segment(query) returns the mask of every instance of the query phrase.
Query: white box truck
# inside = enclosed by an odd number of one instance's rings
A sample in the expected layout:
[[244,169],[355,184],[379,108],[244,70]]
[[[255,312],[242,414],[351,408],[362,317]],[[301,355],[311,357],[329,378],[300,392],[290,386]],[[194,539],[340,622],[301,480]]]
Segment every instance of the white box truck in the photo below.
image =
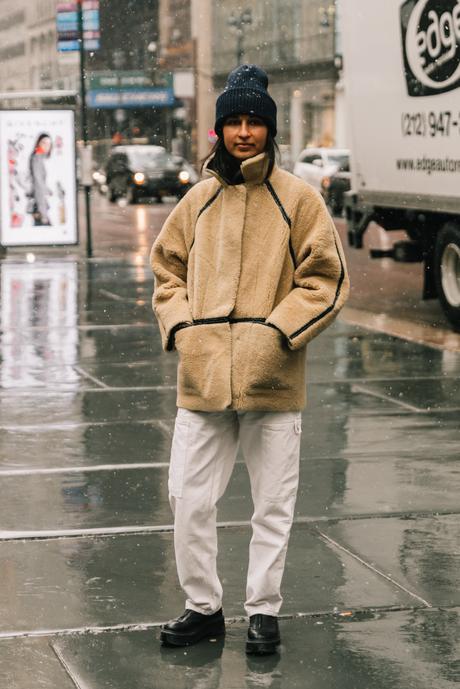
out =
[[386,230],[405,230],[408,240],[395,243],[390,251],[373,251],[373,257],[390,256],[398,261],[424,262],[424,298],[438,298],[453,328],[460,331],[460,0],[341,0],[340,7],[343,49],[343,63],[352,170],[352,189],[346,203],[349,244],[362,249],[364,234],[370,222],[375,221]]

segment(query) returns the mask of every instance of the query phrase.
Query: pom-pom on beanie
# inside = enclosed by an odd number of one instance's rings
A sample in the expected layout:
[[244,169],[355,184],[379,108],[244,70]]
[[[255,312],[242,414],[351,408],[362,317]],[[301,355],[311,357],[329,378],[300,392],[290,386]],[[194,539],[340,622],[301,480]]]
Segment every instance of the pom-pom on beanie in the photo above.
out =
[[267,91],[268,81],[267,73],[259,67],[251,64],[244,64],[234,69],[229,75],[223,92],[216,100],[216,119],[214,128],[218,136],[222,136],[222,129],[225,118],[231,115],[240,114],[256,115],[265,121],[273,136],[276,136],[277,130],[276,118],[277,114],[277,106]]

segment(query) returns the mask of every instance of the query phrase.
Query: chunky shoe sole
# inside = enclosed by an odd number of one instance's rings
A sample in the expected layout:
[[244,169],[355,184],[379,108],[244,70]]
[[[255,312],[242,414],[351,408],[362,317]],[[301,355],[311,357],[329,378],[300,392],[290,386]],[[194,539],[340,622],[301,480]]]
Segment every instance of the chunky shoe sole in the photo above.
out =
[[218,621],[192,634],[179,634],[174,632],[170,632],[166,630],[162,630],[160,634],[160,640],[163,645],[168,646],[176,647],[192,645],[206,639],[214,638],[225,635],[225,621]]
[[252,655],[269,655],[273,654],[277,652],[277,647],[280,643],[280,639],[273,641],[252,641],[248,640],[246,643],[246,653]]

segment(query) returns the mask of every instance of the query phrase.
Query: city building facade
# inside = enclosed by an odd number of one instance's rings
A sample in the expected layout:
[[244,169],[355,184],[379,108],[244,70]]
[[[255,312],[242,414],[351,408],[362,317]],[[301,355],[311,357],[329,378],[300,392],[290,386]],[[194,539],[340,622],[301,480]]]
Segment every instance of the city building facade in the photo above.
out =
[[194,141],[194,158],[197,164],[207,156],[212,142],[212,133],[214,122],[215,93],[213,79],[213,47],[214,43],[212,35],[213,25],[213,0],[191,0],[191,16],[192,36],[194,47],[195,106]]
[[[59,55],[56,49],[56,0],[0,0],[0,92],[29,91],[60,89],[72,90],[78,88],[78,60],[76,55]],[[8,100],[9,106],[21,107],[21,100]],[[35,104],[33,100],[27,104]]]
[[[174,97],[172,77],[162,64],[159,40],[159,0],[99,0],[100,44],[97,50],[85,52],[85,57],[89,139],[111,143],[113,137],[169,145],[173,136],[173,113],[181,103]],[[79,131],[79,111],[77,98],[49,96],[42,92],[69,90],[80,93],[79,55],[77,51],[63,52],[58,51],[57,18],[59,0],[0,0],[0,92],[7,95],[0,99],[0,107],[75,106]],[[33,96],[12,98],[8,92],[29,92]],[[192,69],[192,57],[188,57],[188,70]],[[120,105],[113,104],[116,98],[120,98]]]
[[[305,145],[344,145],[345,137],[340,70],[337,0],[256,0],[250,3],[232,0],[223,3],[207,0],[100,0],[100,49],[86,55],[88,91],[104,90],[103,78],[119,74],[119,88],[124,90],[161,88],[174,91],[174,99],[167,104],[121,107],[90,102],[89,117],[90,138],[110,141],[115,135],[163,144],[197,161],[206,155],[213,140],[214,104],[230,70],[240,62],[253,62],[262,66],[270,76],[270,91],[278,106],[278,141],[294,159]],[[57,0],[0,0],[0,92],[57,89],[79,90],[79,59],[77,53],[59,53],[57,49],[56,20]],[[40,101],[9,100],[0,102],[2,107],[40,106]]]
[[171,80],[176,98],[181,102],[170,114],[170,144],[173,152],[191,159],[196,157],[196,123],[195,77],[194,73],[195,65],[195,45],[192,35],[192,13],[191,0],[160,0],[159,11],[159,36],[158,61],[159,69]]
[[229,0],[225,3],[209,3],[210,27],[203,22],[202,2],[194,4],[195,19],[198,60],[201,54],[206,54],[206,41],[211,57],[201,69],[211,71],[212,97],[209,92],[209,81],[201,88],[197,79],[197,100],[204,98],[207,104],[206,110],[198,108],[198,116],[206,118],[206,123],[198,123],[200,138],[213,123],[213,109],[211,103],[222,89],[229,71],[241,62],[255,63],[266,69],[270,79],[269,89],[278,106],[278,142],[295,158],[303,147],[310,145],[332,146],[343,143],[343,125],[336,120],[336,89],[339,77],[337,14],[335,0],[258,0],[246,4],[238,0]]

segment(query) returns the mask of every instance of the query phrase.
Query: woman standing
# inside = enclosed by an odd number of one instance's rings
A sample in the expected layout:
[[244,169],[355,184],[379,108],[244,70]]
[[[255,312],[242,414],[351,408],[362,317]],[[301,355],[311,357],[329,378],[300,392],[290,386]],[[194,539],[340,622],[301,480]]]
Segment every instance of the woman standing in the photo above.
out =
[[45,159],[50,157],[52,149],[52,144],[50,136],[45,133],[41,133],[37,139],[29,160],[29,168],[31,184],[30,197],[30,211],[33,217],[35,226],[47,226],[51,225],[48,213],[49,207],[47,197],[52,194],[47,185],[47,176],[45,163]]
[[305,356],[307,343],[329,325],[347,299],[348,281],[341,243],[321,197],[306,183],[275,165],[276,105],[267,91],[268,79],[264,71],[255,65],[241,65],[229,75],[226,87],[217,100],[215,129],[219,138],[205,167],[210,178],[195,185],[171,213],[152,249],[151,261],[156,283],[153,301],[165,351],[179,351],[177,407],[168,486],[171,505],[175,516],[174,541],[179,580],[186,596],[185,614],[162,626],[161,641],[170,645],[186,645],[226,631],[222,609],[222,588],[217,573],[216,501],[224,494],[240,445],[249,471],[254,508],[245,607],[249,622],[246,652],[262,654],[274,653],[280,640],[277,618],[282,601],[280,589],[298,485],[301,412],[305,405]]

